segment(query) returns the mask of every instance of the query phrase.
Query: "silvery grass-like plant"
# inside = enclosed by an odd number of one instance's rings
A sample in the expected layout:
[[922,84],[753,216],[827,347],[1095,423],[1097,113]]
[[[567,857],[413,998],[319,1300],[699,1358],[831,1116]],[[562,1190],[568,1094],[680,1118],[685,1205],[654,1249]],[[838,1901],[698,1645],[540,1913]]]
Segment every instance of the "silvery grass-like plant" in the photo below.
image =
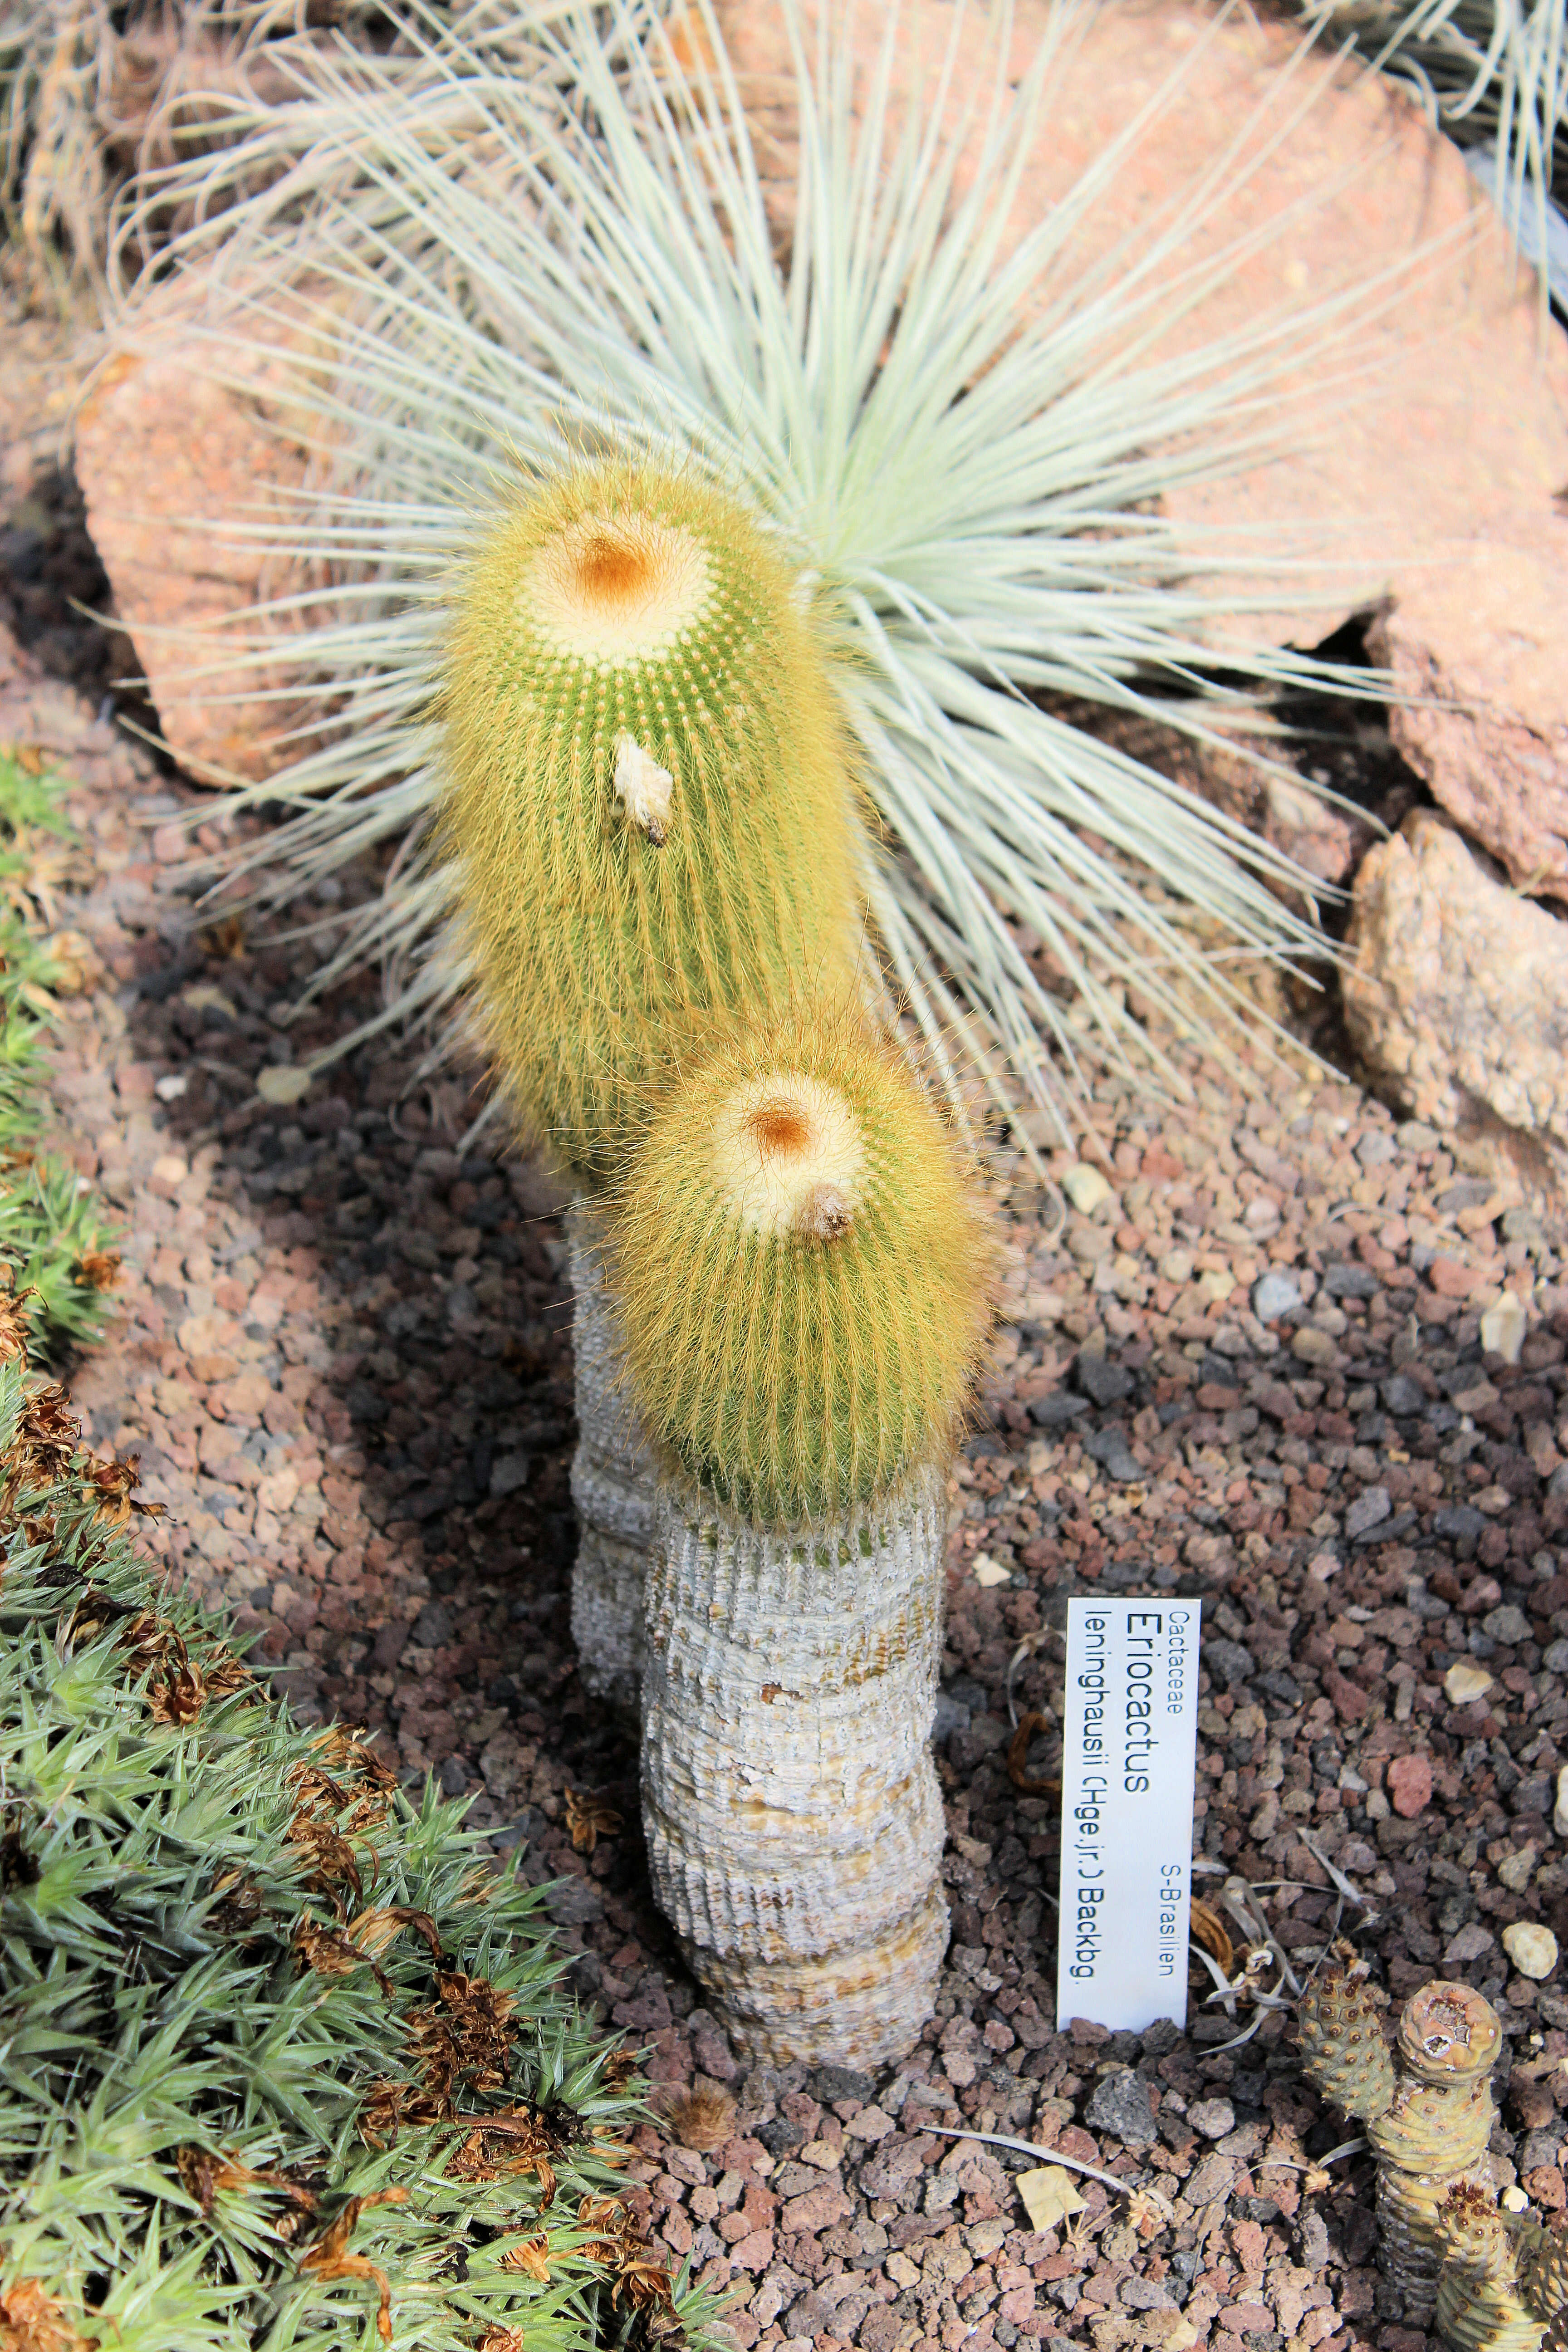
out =
[[626,2132],[640,2113],[631,2059],[578,2013],[536,1891],[496,1863],[431,1785],[411,1799],[358,1733],[299,1725],[226,1645],[223,1626],[162,1589],[133,1542],[134,1469],[89,1455],[62,1391],[28,1374],[21,1313],[0,1299],[0,2344],[43,2352],[331,2352],[392,2342],[435,2352],[578,2352],[628,2341],[678,2349],[709,2310],[642,2241],[618,2194]]
[[[1007,210],[1086,9],[1060,0],[1019,83],[1007,81],[1007,20],[959,14],[936,78],[905,102],[894,95],[904,32],[890,14],[873,76],[857,96],[842,14],[792,15],[800,159],[793,223],[783,255],[717,22],[700,7],[679,43],[625,7],[533,23],[541,67],[531,77],[406,9],[402,39],[425,47],[422,78],[341,47],[301,51],[289,102],[230,117],[222,151],[141,184],[121,236],[175,211],[195,218],[167,256],[192,289],[205,364],[238,381],[258,352],[284,376],[290,428],[310,434],[316,471],[291,522],[194,517],[194,529],[266,541],[299,560],[310,584],[191,657],[192,686],[241,698],[289,635],[279,705],[311,697],[272,775],[248,795],[291,812],[253,851],[266,894],[288,900],[374,844],[403,840],[384,895],[341,932],[317,986],[380,954],[390,970],[387,1010],[445,1024],[468,980],[450,875],[427,844],[444,772],[433,711],[452,578],[519,476],[548,476],[584,454],[673,460],[748,504],[817,611],[877,820],[862,840],[867,891],[887,971],[950,1080],[972,1055],[1000,1101],[1026,1090],[1067,1129],[1084,1044],[1171,1081],[1143,1013],[1214,1022],[1244,1009],[1231,960],[1321,950],[1302,875],[1239,824],[1068,716],[1068,699],[1234,741],[1278,692],[1374,683],[1268,643],[1237,646],[1237,588],[1260,551],[1178,543],[1157,502],[1175,484],[1254,465],[1291,437],[1282,384],[1310,345],[1318,379],[1356,376],[1355,332],[1397,283],[1279,308],[1196,350],[1158,348],[1162,335],[1278,231],[1274,221],[1207,251],[1191,239],[1302,113],[1329,62],[1302,53],[1246,136],[1204,161],[1136,238],[1091,266],[1073,262],[1074,237],[1138,144],[1145,117],[1131,117],[1065,200],[1010,242]],[[152,348],[166,331],[159,294],[126,300],[115,341]],[[1268,601],[1291,560],[1270,533]],[[1224,942],[1199,957],[1183,908]]]

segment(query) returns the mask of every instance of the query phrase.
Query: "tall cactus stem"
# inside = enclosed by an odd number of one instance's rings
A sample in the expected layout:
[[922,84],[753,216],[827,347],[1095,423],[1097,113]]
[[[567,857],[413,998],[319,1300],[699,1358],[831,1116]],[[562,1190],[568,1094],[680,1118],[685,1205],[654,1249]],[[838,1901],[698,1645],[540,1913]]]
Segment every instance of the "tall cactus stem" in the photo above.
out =
[[655,1520],[658,1471],[624,1378],[622,1341],[616,1310],[605,1281],[603,1215],[581,1195],[568,1212],[569,1270],[574,1299],[574,1381],[578,1438],[570,1483],[579,1522],[579,1541],[572,1584],[572,1626],[584,1686],[626,1717],[638,1717],[644,1657],[643,1587]]
[[666,1486],[647,1581],[643,1757],[644,1808],[655,1894],[735,2037],[755,2058],[874,2065],[910,2048],[931,2012],[949,1924],[939,1881],[944,1815],[929,1746],[936,1695],[945,1532],[945,1480],[929,1464],[888,1496],[819,1528],[778,1532],[743,1523],[686,1481]]
[[1463,1985],[1436,1980],[1414,1993],[1402,2012],[1398,2039],[1399,2074],[1394,2098],[1385,2112],[1368,2122],[1367,2136],[1377,2156],[1380,2257],[1385,2274],[1400,2294],[1406,2325],[1426,2326],[1433,2317],[1445,2245],[1437,2211],[1448,2191],[1476,2175],[1486,2156],[1494,2116],[1489,2078],[1501,2047],[1501,2030],[1496,2013],[1480,1994]]

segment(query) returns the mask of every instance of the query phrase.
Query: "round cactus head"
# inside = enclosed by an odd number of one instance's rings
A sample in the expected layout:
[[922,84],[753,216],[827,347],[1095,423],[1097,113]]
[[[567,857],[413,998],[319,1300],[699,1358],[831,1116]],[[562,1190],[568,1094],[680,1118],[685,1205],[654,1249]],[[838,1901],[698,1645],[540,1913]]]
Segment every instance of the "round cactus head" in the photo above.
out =
[[835,1007],[794,1014],[720,1044],[684,1073],[650,1123],[616,1209],[614,1246],[631,1378],[643,1420],[656,1441],[739,1515],[772,1528],[824,1520],[889,1489],[905,1470],[943,1450],[956,1433],[987,1319],[990,1249],[953,1141],[895,1047],[868,1032],[858,1015]]
[[1398,2043],[1400,2055],[1414,2074],[1433,2083],[1457,2083],[1486,2075],[1496,2063],[1501,2046],[1501,2026],[1494,2010],[1479,1992],[1458,1983],[1436,1980],[1419,1989],[1406,2003],[1400,2019]]
[[525,1124],[552,1142],[582,1181],[602,1181],[616,1164],[650,1083],[660,1077],[693,1015],[770,1016],[811,989],[847,984],[858,950],[860,839],[843,722],[812,622],[788,571],[740,506],[682,472],[626,464],[581,469],[518,499],[481,543],[452,613],[443,702],[447,782],[444,829],[484,1028],[500,1082]]

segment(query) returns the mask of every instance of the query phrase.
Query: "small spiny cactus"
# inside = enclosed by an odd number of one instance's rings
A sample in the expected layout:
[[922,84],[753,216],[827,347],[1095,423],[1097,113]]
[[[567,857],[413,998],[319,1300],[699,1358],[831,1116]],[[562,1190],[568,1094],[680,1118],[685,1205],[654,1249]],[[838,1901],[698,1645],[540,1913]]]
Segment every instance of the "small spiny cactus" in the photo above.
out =
[[1298,2006],[1297,2023],[1302,2069],[1321,2096],[1349,2116],[1364,2122],[1383,2114],[1394,2100],[1395,2083],[1392,2056],[1384,2033],[1381,2010],[1363,1964],[1349,1969],[1335,1962],[1309,1982]]
[[844,724],[812,624],[787,570],[741,507],[685,472],[624,462],[580,468],[518,500],[483,541],[456,602],[445,659],[446,842],[476,975],[479,1010],[500,1084],[524,1124],[552,1144],[581,1183],[598,1186],[613,1175],[653,1085],[673,1066],[693,1013],[767,1014],[811,986],[845,982],[858,958],[860,848]]
[[613,1247],[633,1387],[647,1429],[689,1476],[741,1517],[769,1529],[824,1522],[886,1493],[910,1467],[947,1450],[958,1424],[987,1318],[987,1242],[950,1136],[898,1053],[847,1009],[816,1007],[731,1038],[692,1066],[658,1110],[616,1208]]
[[1542,2228],[1533,2232],[1521,2252],[1520,2285],[1527,2302],[1537,2315],[1545,2320],[1568,2310],[1568,2214],[1552,2214]]
[[1438,2331],[1455,2352],[1537,2352],[1543,2324],[1521,2294],[1521,2235],[1497,2209],[1490,2191],[1475,2183],[1461,2183],[1450,2189],[1436,2212],[1443,2255],[1436,2294],[1436,2314]]
[[[1483,1996],[1462,1985],[1435,1980],[1413,1994],[1401,2014],[1394,2066],[1379,2034],[1371,2040],[1375,2015],[1368,1990],[1347,1971],[1304,1996],[1300,2011],[1304,2068],[1323,2094],[1366,2122],[1368,2138],[1376,2154],[1380,2258],[1384,2273],[1399,2293],[1407,2324],[1424,2326],[1433,2316],[1447,2240],[1438,2211],[1447,2197],[1480,2166],[1486,2154],[1494,2116],[1489,2079],[1502,2045],[1500,2021]],[[1463,2200],[1454,2210],[1456,2228],[1470,2228],[1471,2204]]]

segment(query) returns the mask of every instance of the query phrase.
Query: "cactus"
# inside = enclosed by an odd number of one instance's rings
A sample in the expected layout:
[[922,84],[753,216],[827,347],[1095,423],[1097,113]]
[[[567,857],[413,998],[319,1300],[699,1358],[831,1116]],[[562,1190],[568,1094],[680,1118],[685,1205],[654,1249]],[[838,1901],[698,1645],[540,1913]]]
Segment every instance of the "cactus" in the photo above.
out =
[[806,986],[847,979],[858,951],[858,835],[842,721],[815,635],[786,570],[740,507],[683,472],[623,464],[579,469],[519,500],[482,543],[458,596],[447,643],[442,698],[448,782],[443,826],[494,1068],[513,1109],[591,1187],[615,1174],[653,1086],[670,1069],[691,1017],[719,1010],[754,1018],[783,1008]]
[[1302,2068],[1321,2095],[1349,2116],[1364,2122],[1383,2114],[1392,2103],[1395,2087],[1393,2062],[1383,2032],[1380,2008],[1362,1965],[1351,1969],[1336,1964],[1328,1967],[1306,1986],[1298,2007],[1297,2022]]
[[1568,2214],[1552,2214],[1542,2228],[1533,2232],[1521,2252],[1520,2276],[1521,2290],[1531,2309],[1544,2320],[1568,2310]]
[[655,1465],[626,1387],[618,1322],[604,1280],[602,1214],[593,1203],[579,1197],[568,1215],[567,1229],[574,1312],[575,1401],[579,1436],[570,1479],[581,1530],[572,1590],[572,1625],[586,1688],[634,1719],[638,1712],[644,1653],[643,1591],[647,1551],[654,1529],[657,1490]]
[[735,2041],[754,2058],[872,2066],[912,2045],[931,2011],[949,1926],[939,1877],[945,1823],[929,1744],[940,1655],[946,1493],[939,1467],[927,1465],[902,1489],[821,1532],[787,1533],[746,1527],[682,1481],[665,1486],[647,1583],[643,1759],[644,1816],[654,1892]]
[[680,1083],[649,1131],[615,1209],[617,1281],[634,1390],[649,1432],[691,1477],[741,1517],[770,1528],[826,1522],[888,1491],[911,1465],[945,1451],[956,1429],[984,1326],[986,1244],[946,1130],[892,1046],[869,1034],[850,1010],[829,1004],[719,1044]]
[[[1367,2137],[1376,2154],[1380,2263],[1402,2300],[1407,2324],[1425,2326],[1433,2315],[1446,2242],[1438,2213],[1450,2191],[1467,2184],[1486,2156],[1494,2114],[1489,2079],[1501,2047],[1500,2021],[1483,1996],[1459,1984],[1434,1980],[1411,1996],[1400,2017],[1395,2069],[1384,2047],[1368,1990],[1343,1972],[1304,1996],[1299,2012],[1305,2070],[1325,2095],[1367,2123]],[[1471,2209],[1463,2199],[1453,2211],[1465,2218]]]
[[664,1486],[647,1583],[644,1736],[644,1821],[656,1893],[733,2035],[756,2057],[873,2064],[910,2046],[930,2012],[948,1926],[938,1878],[944,1824],[929,1746],[938,1664],[946,1504],[942,1472],[984,1326],[986,1246],[947,1134],[894,1052],[830,1008],[718,1045],[681,1080],[653,1122],[616,1207],[611,1247],[635,1396],[659,1448],[678,1465]]
[[1521,2292],[1521,2235],[1495,2207],[1490,2192],[1473,2183],[1450,2188],[1436,2216],[1444,2255],[1436,2293],[1436,2314],[1438,2331],[1454,2352],[1538,2352],[1544,2319],[1531,2309]]
[[[444,825],[477,981],[479,1015],[501,1087],[521,1121],[544,1136],[590,1192],[611,1173],[692,1022],[719,1009],[766,1015],[805,983],[849,973],[858,942],[856,818],[837,710],[813,634],[784,569],[739,508],[684,474],[626,465],[581,469],[519,502],[483,542],[458,600],[447,653],[444,704],[449,785]],[[635,1706],[640,1653],[641,1576],[653,1499],[635,1415],[613,1402],[606,1379],[619,1351],[593,1254],[579,1235],[574,1249],[580,1444],[572,1481],[584,1531],[574,1580],[573,1622],[588,1686]]]

